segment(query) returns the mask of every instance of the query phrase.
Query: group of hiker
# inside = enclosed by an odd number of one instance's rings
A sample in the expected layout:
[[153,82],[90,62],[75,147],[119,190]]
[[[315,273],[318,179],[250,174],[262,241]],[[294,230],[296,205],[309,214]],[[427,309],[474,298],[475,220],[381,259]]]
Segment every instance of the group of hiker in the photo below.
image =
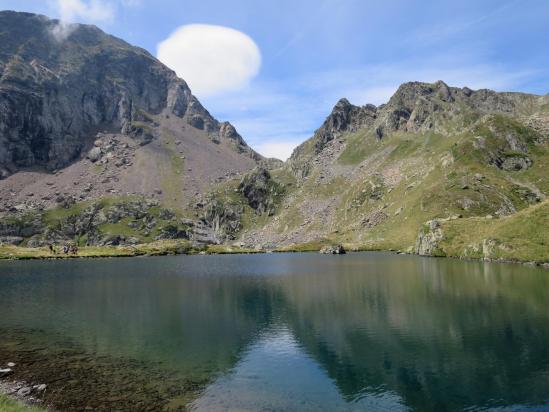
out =
[[[76,245],[72,244],[64,244],[61,250],[63,254],[71,254],[76,255],[78,252],[78,248]],[[51,253],[53,254],[57,254],[57,250],[53,244],[49,244],[48,247]]]

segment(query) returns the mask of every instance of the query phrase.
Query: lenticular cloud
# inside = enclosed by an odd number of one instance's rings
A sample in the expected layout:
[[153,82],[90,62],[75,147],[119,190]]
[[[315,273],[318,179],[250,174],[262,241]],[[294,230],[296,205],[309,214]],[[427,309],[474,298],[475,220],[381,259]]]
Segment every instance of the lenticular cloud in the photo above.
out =
[[188,83],[194,93],[200,97],[209,96],[232,90],[237,90],[247,85],[252,78],[258,73],[261,63],[261,57],[259,49],[255,42],[247,35],[237,30],[221,26],[198,24],[193,24],[180,27],[166,39],[158,44],[157,53],[158,59],[172,69]]

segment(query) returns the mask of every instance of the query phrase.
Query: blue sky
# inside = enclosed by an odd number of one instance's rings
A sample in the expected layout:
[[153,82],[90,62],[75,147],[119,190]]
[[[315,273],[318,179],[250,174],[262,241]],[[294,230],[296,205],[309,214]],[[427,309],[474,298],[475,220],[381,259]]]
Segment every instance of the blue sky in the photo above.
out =
[[231,80],[234,73],[222,73],[223,69],[244,67],[248,72],[240,73],[236,88],[205,89],[197,84],[195,93],[216,118],[231,121],[250,144],[265,155],[285,157],[293,147],[310,136],[328,114],[339,98],[346,97],[354,104],[384,103],[402,82],[414,80],[427,81],[443,80],[451,85],[546,94],[549,90],[549,0],[463,0],[459,1],[286,0],[269,1],[251,0],[0,0],[0,8],[35,12],[79,22],[94,23],[106,31],[157,54],[159,43],[171,38],[172,52],[179,47],[205,49],[195,40],[209,37],[196,30],[193,43],[180,44],[172,35],[181,26],[193,24],[222,26],[242,32],[258,49],[259,61],[250,48],[240,50],[237,43],[211,55],[219,59],[209,66],[219,68],[212,73],[196,68],[197,73]]

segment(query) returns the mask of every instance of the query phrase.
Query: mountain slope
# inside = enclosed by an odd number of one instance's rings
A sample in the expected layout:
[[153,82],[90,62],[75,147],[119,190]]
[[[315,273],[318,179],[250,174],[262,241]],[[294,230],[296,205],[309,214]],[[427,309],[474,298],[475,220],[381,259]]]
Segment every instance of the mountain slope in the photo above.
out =
[[[476,91],[449,87],[442,82],[431,84],[414,82],[402,85],[386,105],[357,107],[342,99],[314,136],[296,149],[285,167],[271,173],[275,180],[286,182],[287,193],[273,217],[264,224],[258,223],[240,235],[244,244],[262,243],[267,246],[276,246],[309,243],[314,247],[323,243],[343,242],[355,248],[393,249],[415,251],[418,234],[426,221],[434,219],[455,219],[491,216],[496,220],[543,202],[549,191],[549,177],[546,171],[549,164],[549,114],[546,97],[517,93],[498,93],[487,90]],[[549,222],[541,222],[546,230]]]
[[[250,148],[230,123],[216,121],[175,74],[142,49],[136,48],[91,26],[73,25],[67,38],[60,42],[54,34],[59,22],[27,13],[0,12],[0,242],[28,247],[73,242],[82,245],[131,245],[166,239],[183,239],[201,243],[233,243],[256,249],[317,249],[324,244],[339,242],[356,249],[394,249],[424,254],[549,261],[547,198],[549,191],[549,96],[450,87],[441,81],[434,83],[403,83],[386,104],[357,106],[342,98],[315,134],[296,149],[286,164],[263,158]],[[527,240],[523,226],[535,231]]]
[[186,83],[147,52],[106,34],[94,26],[72,25],[67,39],[59,40],[54,33],[60,22],[38,15],[5,11],[0,13],[0,176],[0,206],[7,210],[25,202],[30,208],[51,206],[56,192],[82,200],[99,197],[109,193],[137,193],[179,206],[197,191],[202,191],[214,181],[252,168],[262,157],[248,147],[232,125],[215,120],[192,94]]

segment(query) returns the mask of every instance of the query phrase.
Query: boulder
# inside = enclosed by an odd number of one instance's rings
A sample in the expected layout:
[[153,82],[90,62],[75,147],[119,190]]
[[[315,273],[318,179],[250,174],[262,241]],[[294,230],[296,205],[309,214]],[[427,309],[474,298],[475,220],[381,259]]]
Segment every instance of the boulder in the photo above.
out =
[[346,254],[346,252],[343,246],[344,245],[339,244],[337,245],[331,245],[322,247],[320,251],[321,254],[338,254],[336,255]]
[[92,162],[96,162],[97,161],[101,158],[102,152],[100,147],[94,147],[88,152],[86,157]]

